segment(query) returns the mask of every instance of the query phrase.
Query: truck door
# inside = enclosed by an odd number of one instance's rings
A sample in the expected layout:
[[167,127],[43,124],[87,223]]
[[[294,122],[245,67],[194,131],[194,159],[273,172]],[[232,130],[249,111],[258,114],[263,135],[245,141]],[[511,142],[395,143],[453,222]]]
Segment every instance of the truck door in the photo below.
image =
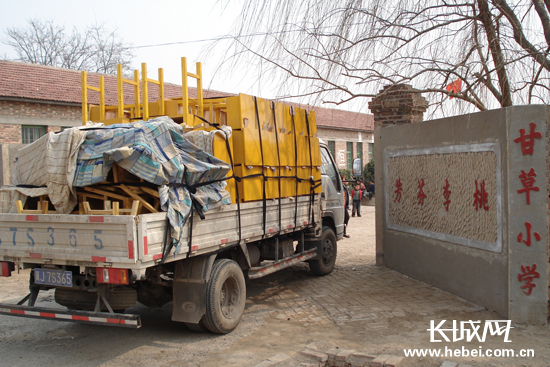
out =
[[321,150],[322,167],[321,165],[322,183],[324,196],[323,215],[324,221],[329,219],[333,221],[336,236],[338,241],[343,238],[344,219],[344,201],[342,184],[335,164],[326,146],[322,145],[320,150]]

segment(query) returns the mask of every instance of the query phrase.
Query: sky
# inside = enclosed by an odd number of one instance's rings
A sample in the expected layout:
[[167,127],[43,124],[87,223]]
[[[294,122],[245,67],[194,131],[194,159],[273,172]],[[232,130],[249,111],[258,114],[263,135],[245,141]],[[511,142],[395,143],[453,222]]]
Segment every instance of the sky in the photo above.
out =
[[[212,52],[207,55],[205,49],[212,46],[213,39],[230,34],[231,28],[240,11],[240,1],[231,1],[224,5],[216,0],[202,0],[198,1],[182,0],[109,0],[80,1],[52,0],[0,0],[0,40],[7,38],[5,32],[8,27],[26,27],[29,19],[50,20],[71,30],[74,26],[81,30],[92,24],[104,24],[109,29],[116,28],[124,41],[135,46],[133,69],[139,69],[142,62],[147,63],[148,76],[153,79],[157,79],[157,68],[164,68],[164,81],[181,85],[181,57],[187,57],[189,71],[195,72],[195,62],[202,62],[204,88],[226,92],[254,94],[268,99],[276,97],[269,86],[260,86],[250,70],[244,68],[230,75],[217,72],[219,63],[227,58],[223,42],[217,45]],[[0,43],[0,55],[7,55],[11,60],[18,56],[10,46]],[[190,86],[196,86],[192,80]],[[139,46],[160,45],[152,47]],[[170,45],[162,44],[177,43]]]

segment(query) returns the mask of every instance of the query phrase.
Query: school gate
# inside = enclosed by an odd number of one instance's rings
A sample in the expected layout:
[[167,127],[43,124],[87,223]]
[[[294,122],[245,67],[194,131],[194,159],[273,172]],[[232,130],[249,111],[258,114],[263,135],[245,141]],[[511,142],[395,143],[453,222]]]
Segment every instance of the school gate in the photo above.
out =
[[376,204],[376,233],[377,263],[450,292],[496,312],[518,323],[546,324],[548,319],[549,172],[549,148],[548,126],[550,119],[550,105],[518,106],[423,122],[422,116],[427,107],[427,101],[406,84],[383,89],[369,105],[375,116],[375,164],[377,193]]

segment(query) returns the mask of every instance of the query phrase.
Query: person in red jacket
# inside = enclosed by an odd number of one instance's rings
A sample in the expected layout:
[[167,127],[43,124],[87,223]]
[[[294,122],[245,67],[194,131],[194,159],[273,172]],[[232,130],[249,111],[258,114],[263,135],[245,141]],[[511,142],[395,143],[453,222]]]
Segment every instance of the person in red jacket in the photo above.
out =
[[356,184],[354,189],[352,190],[351,195],[353,201],[352,212],[352,217],[355,217],[355,213],[357,212],[357,216],[361,218],[361,211],[360,213],[362,195],[362,191],[360,188],[360,184]]

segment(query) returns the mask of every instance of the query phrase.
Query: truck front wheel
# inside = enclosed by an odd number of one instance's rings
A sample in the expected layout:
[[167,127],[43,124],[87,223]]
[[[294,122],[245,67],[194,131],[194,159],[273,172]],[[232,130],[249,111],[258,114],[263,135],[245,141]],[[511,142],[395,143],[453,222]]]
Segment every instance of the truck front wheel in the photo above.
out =
[[206,287],[206,313],[201,320],[201,324],[205,326],[209,331],[220,334],[225,334],[231,332],[239,323],[244,310],[246,298],[246,287],[244,275],[240,267],[235,261],[228,259],[218,259],[213,265],[210,277]]
[[337,244],[336,237],[333,230],[329,226],[324,226],[321,238],[319,251],[320,258],[316,260],[310,260],[309,263],[310,270],[317,276],[323,276],[327,275],[332,272],[333,268],[334,268],[337,254]]

